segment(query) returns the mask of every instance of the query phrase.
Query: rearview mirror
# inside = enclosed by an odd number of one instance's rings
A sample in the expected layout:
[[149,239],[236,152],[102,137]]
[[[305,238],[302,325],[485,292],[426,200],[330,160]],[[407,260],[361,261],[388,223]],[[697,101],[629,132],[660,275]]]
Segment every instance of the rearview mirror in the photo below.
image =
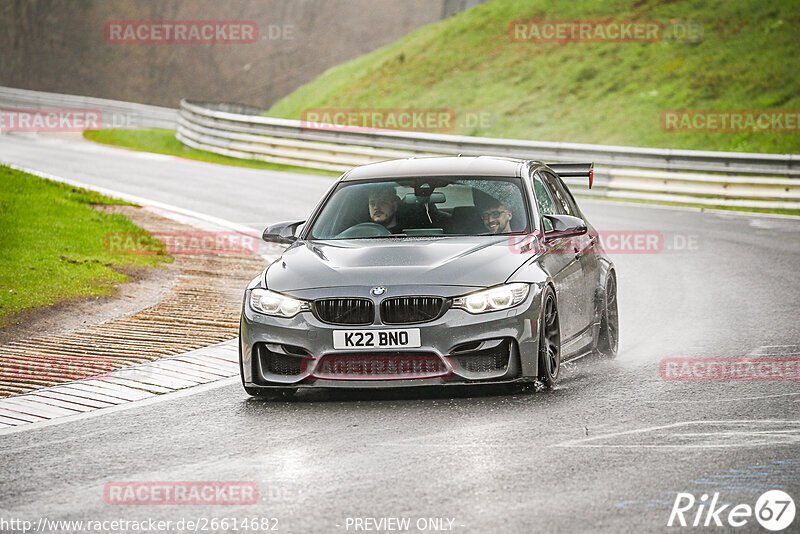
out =
[[413,193],[407,193],[403,198],[403,202],[407,204],[423,203],[440,204],[446,202],[446,198],[444,193],[440,192],[434,192],[429,195],[416,195]]
[[552,225],[552,230],[546,230],[544,235],[546,240],[578,236],[587,233],[588,230],[585,222],[580,218],[567,215],[544,215],[544,218],[548,220]]
[[299,226],[306,222],[304,221],[297,221],[295,222],[284,222],[275,224],[268,227],[263,231],[262,239],[267,242],[271,242],[283,244],[292,244],[298,239],[294,234]]

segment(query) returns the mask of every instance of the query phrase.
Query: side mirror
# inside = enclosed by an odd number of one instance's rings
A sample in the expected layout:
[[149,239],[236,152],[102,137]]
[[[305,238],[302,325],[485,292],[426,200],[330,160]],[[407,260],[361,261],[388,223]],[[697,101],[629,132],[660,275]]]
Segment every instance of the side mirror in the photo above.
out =
[[299,226],[305,223],[305,221],[297,221],[295,222],[284,222],[275,224],[268,227],[263,231],[262,239],[267,242],[271,242],[283,244],[292,244],[298,239],[294,234]]
[[544,235],[546,240],[578,236],[587,233],[588,229],[584,221],[577,217],[566,215],[544,215],[544,218],[548,220],[552,225],[553,230],[546,230]]

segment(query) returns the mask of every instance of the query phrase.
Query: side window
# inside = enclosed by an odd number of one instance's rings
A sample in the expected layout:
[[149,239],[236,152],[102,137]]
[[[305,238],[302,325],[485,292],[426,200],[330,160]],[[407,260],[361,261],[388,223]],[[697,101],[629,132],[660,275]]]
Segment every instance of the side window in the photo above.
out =
[[542,177],[548,188],[551,191],[559,213],[562,214],[576,216],[577,212],[572,206],[567,197],[567,194],[559,182],[558,178],[549,173],[543,172]]
[[[548,189],[542,179],[542,175],[539,171],[533,174],[533,186],[536,199],[539,210],[542,215],[552,215],[561,213],[561,212]],[[545,218],[543,218],[544,230],[552,230],[552,224]]]
[[581,213],[573,196],[571,192],[564,182],[559,176],[555,175],[554,177],[556,185],[558,186],[558,189],[570,208],[569,214],[577,217],[581,217]]

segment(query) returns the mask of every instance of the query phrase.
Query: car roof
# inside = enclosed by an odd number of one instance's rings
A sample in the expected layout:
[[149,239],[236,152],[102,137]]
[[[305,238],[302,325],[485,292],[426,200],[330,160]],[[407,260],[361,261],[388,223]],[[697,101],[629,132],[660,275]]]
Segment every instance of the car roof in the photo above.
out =
[[486,156],[470,157],[452,156],[440,157],[431,157],[411,158],[386,161],[358,166],[345,173],[342,177],[341,181],[350,181],[368,179],[419,176],[515,176],[520,176],[522,167],[528,161],[520,159]]

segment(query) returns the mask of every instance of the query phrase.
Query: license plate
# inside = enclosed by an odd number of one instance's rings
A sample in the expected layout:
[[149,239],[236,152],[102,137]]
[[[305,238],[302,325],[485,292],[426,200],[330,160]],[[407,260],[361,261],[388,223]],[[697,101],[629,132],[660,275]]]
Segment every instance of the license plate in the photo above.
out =
[[420,329],[414,329],[372,330],[337,330],[333,332],[333,345],[334,349],[351,350],[365,349],[396,348],[416,348],[421,347],[421,342]]

